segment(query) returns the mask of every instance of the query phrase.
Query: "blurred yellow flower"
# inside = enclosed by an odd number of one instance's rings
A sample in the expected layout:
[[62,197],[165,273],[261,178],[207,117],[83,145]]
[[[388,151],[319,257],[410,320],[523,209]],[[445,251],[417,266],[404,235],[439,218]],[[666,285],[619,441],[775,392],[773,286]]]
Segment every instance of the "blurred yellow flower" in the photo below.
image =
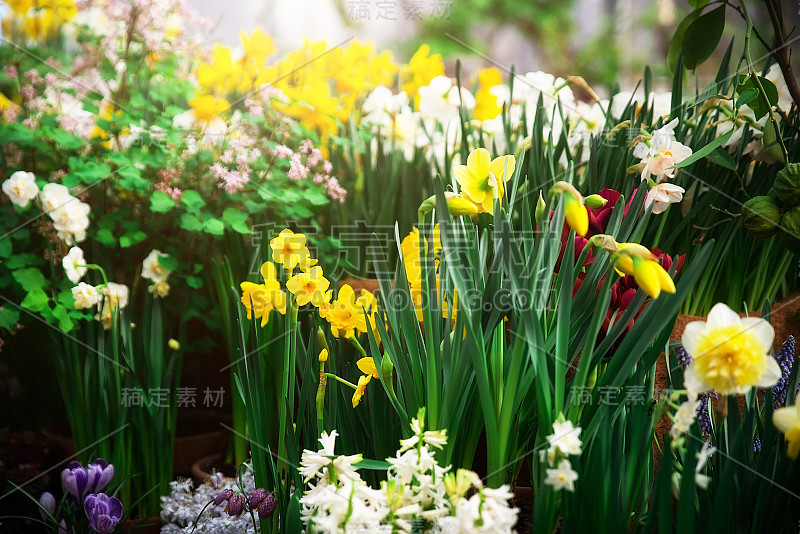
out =
[[773,425],[780,431],[784,433],[788,448],[787,455],[792,459],[796,459],[800,450],[800,403],[795,405],[784,407],[777,410],[773,413]]
[[612,255],[611,259],[618,274],[623,275],[632,275],[640,288],[653,298],[658,298],[662,290],[668,293],[675,293],[676,289],[673,280],[658,262],[656,257],[644,246],[634,243],[622,243],[618,245],[617,252]]
[[372,357],[365,357],[357,360],[357,367],[366,375],[370,375],[374,378],[381,379]]
[[306,236],[300,233],[296,234],[289,229],[284,229],[277,237],[270,241],[270,246],[273,252],[272,258],[275,262],[283,265],[286,270],[291,271],[299,264],[307,264],[310,253],[306,245]]
[[403,83],[403,90],[408,94],[410,98],[415,99],[417,95],[417,91],[420,87],[428,85],[434,77],[444,75],[445,71],[444,64],[440,54],[430,55],[430,48],[428,44],[422,44],[415,54],[413,55],[408,64],[401,68],[401,76]]
[[366,387],[371,380],[373,375],[362,375],[359,379],[358,384],[352,398],[352,404],[353,408],[357,407],[365,393]]
[[[401,250],[407,278],[412,287],[421,285],[421,267],[422,267],[419,244],[420,240],[418,228],[415,227],[401,242]],[[433,241],[433,251],[434,257],[438,256],[441,250],[441,243],[440,239],[439,224],[434,226]],[[425,242],[426,252],[427,252],[428,243],[426,238]]]
[[475,95],[476,103],[473,113],[474,118],[481,121],[493,119],[499,115],[502,110],[502,106],[498,104],[498,99],[491,91],[492,88],[502,83],[502,76],[500,72],[497,68],[493,67],[487,69],[481,70],[478,74],[479,87]]
[[275,52],[274,40],[260,29],[258,26],[249,37],[244,31],[240,32],[240,38],[244,52],[245,65],[253,67],[262,67],[267,57]]
[[220,114],[229,110],[230,106],[229,102],[223,98],[218,98],[211,95],[200,95],[194,97],[188,101],[190,107],[193,111],[196,119],[203,124],[207,124],[219,117]]
[[[693,359],[684,374],[685,387],[691,392],[698,393],[713,390],[722,395],[747,393],[751,387],[771,387],[777,383],[781,375],[781,370],[776,360],[769,354],[774,336],[774,330],[766,320],[759,318],[742,318],[723,303],[718,303],[710,311],[706,321],[696,321],[686,325],[682,338],[683,347]],[[780,416],[778,421],[785,422],[785,416]]]
[[453,173],[461,189],[462,195],[476,204],[481,212],[493,214],[494,204],[494,198],[503,198],[505,191],[505,182],[513,175],[516,162],[514,156],[502,156],[492,160],[489,151],[483,148],[478,148],[469,154],[466,165],[457,165],[453,167]]
[[317,266],[311,268],[305,272],[301,272],[289,278],[286,283],[286,287],[291,293],[295,295],[298,306],[304,306],[310,302],[315,306],[319,307],[323,302],[330,283],[323,275],[322,267]]

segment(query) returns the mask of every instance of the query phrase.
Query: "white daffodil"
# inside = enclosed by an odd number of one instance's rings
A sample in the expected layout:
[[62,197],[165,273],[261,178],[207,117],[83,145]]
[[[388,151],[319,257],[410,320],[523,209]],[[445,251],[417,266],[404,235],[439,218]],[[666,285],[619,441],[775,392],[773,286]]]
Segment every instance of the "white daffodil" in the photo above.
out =
[[86,263],[83,250],[78,247],[72,247],[64,257],[62,260],[62,265],[68,279],[74,284],[76,284],[80,281],[87,271]]
[[35,182],[35,176],[32,172],[16,171],[2,184],[2,190],[9,198],[13,204],[23,208],[27,206],[31,200],[35,198],[39,193],[39,189]]
[[96,305],[99,300],[99,296],[95,287],[84,282],[80,282],[78,285],[72,288],[72,294],[75,300],[74,307],[78,310],[88,309]]
[[559,466],[555,469],[546,469],[546,475],[545,484],[552,486],[554,491],[565,489],[569,491],[574,491],[574,483],[578,478],[577,472],[572,469],[570,461],[565,459],[560,462]]
[[769,355],[774,336],[774,330],[766,320],[759,318],[742,318],[723,303],[718,303],[711,310],[706,321],[695,321],[686,326],[682,338],[684,348],[693,359],[684,376],[685,387],[691,392],[698,393],[713,390],[722,395],[747,393],[751,387],[770,387],[777,383],[782,373],[776,360]]
[[165,282],[171,272],[162,265],[159,260],[160,257],[169,257],[159,250],[153,249],[148,255],[143,262],[142,273],[142,277],[151,280],[155,284],[159,284]]
[[647,142],[639,142],[634,148],[633,155],[638,158],[645,164],[640,179],[645,180],[648,176],[653,175],[659,181],[674,177],[675,173],[673,166],[692,155],[692,149],[678,142],[675,137],[674,130],[678,123],[678,119],[675,119],[668,124],[653,132],[652,138]]
[[553,424],[553,434],[546,437],[551,447],[559,450],[566,455],[577,455],[581,454],[581,449],[582,443],[579,438],[581,431],[581,427],[574,427],[571,421]]
[[653,204],[653,214],[659,214],[665,211],[671,203],[681,203],[685,190],[681,187],[667,182],[663,182],[656,185],[648,191],[645,201],[645,209]]
[[687,400],[680,405],[673,418],[673,425],[670,434],[673,439],[677,438],[682,434],[688,432],[696,417],[696,411],[700,404],[700,401],[694,400]]

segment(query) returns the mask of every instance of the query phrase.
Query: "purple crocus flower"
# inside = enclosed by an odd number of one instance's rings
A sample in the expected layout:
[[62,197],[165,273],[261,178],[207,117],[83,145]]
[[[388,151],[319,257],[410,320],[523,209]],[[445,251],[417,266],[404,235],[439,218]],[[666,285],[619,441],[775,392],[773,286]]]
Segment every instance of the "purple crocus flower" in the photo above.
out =
[[116,498],[107,496],[106,494],[101,493],[99,494],[91,494],[87,496],[84,502],[84,510],[89,521],[90,527],[96,532],[100,534],[110,534],[114,529],[122,517],[123,507],[121,502]]
[[97,459],[85,468],[78,462],[74,461],[69,464],[67,468],[62,471],[62,484],[66,491],[75,496],[81,503],[87,495],[102,491],[108,484],[113,477],[114,473],[114,467],[103,459]]
[[41,506],[40,513],[43,519],[43,520],[47,521],[49,516],[55,516],[56,512],[56,502],[54,496],[49,492],[45,492],[40,496],[39,503]]

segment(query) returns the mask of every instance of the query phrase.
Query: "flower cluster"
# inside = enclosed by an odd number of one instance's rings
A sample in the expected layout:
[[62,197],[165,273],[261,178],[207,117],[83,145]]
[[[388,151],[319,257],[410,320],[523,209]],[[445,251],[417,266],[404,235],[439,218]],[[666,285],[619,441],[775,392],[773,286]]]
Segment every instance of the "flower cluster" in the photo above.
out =
[[475,473],[461,469],[453,473],[450,467],[440,467],[434,452],[447,444],[445,431],[424,430],[424,410],[411,423],[413,435],[402,441],[395,457],[387,459],[390,466],[379,490],[369,487],[360,477],[357,467],[362,455],[336,456],[334,451],[337,432],[323,433],[320,438],[322,448],[316,452],[308,450],[303,451],[300,471],[308,486],[301,500],[303,521],[311,531],[325,533],[337,533],[360,529],[372,532],[426,532],[437,527],[443,531],[461,533],[481,532],[492,533],[512,532],[517,516],[517,510],[508,506],[511,494],[507,485],[494,489],[485,487]]
[[60,473],[63,490],[74,497],[58,508],[54,496],[47,491],[40,496],[39,502],[42,519],[47,523],[54,523],[59,530],[74,532],[79,525],[88,523],[89,529],[99,534],[110,534],[115,530],[123,514],[123,505],[117,498],[101,493],[109,484],[114,475],[114,466],[101,459],[97,459],[86,467],[74,460]]
[[541,457],[547,462],[545,483],[557,491],[564,489],[568,491],[574,491],[574,483],[578,478],[578,474],[572,467],[569,456],[579,456],[582,451],[582,443],[580,439],[581,428],[573,426],[573,422],[564,420],[561,415],[553,425],[553,434],[546,437],[549,446],[547,450],[542,451]]

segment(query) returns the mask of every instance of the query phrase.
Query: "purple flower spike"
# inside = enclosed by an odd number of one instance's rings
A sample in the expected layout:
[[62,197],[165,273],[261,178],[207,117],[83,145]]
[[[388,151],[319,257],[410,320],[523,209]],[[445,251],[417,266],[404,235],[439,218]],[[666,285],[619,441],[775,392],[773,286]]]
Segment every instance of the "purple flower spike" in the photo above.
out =
[[227,511],[228,515],[235,517],[241,515],[244,511],[246,500],[244,496],[239,494],[235,494],[228,499]]
[[96,532],[100,534],[110,534],[114,529],[122,517],[123,507],[121,502],[116,498],[107,496],[106,494],[101,493],[99,494],[91,494],[87,496],[84,502],[84,510],[89,521],[90,527]]

